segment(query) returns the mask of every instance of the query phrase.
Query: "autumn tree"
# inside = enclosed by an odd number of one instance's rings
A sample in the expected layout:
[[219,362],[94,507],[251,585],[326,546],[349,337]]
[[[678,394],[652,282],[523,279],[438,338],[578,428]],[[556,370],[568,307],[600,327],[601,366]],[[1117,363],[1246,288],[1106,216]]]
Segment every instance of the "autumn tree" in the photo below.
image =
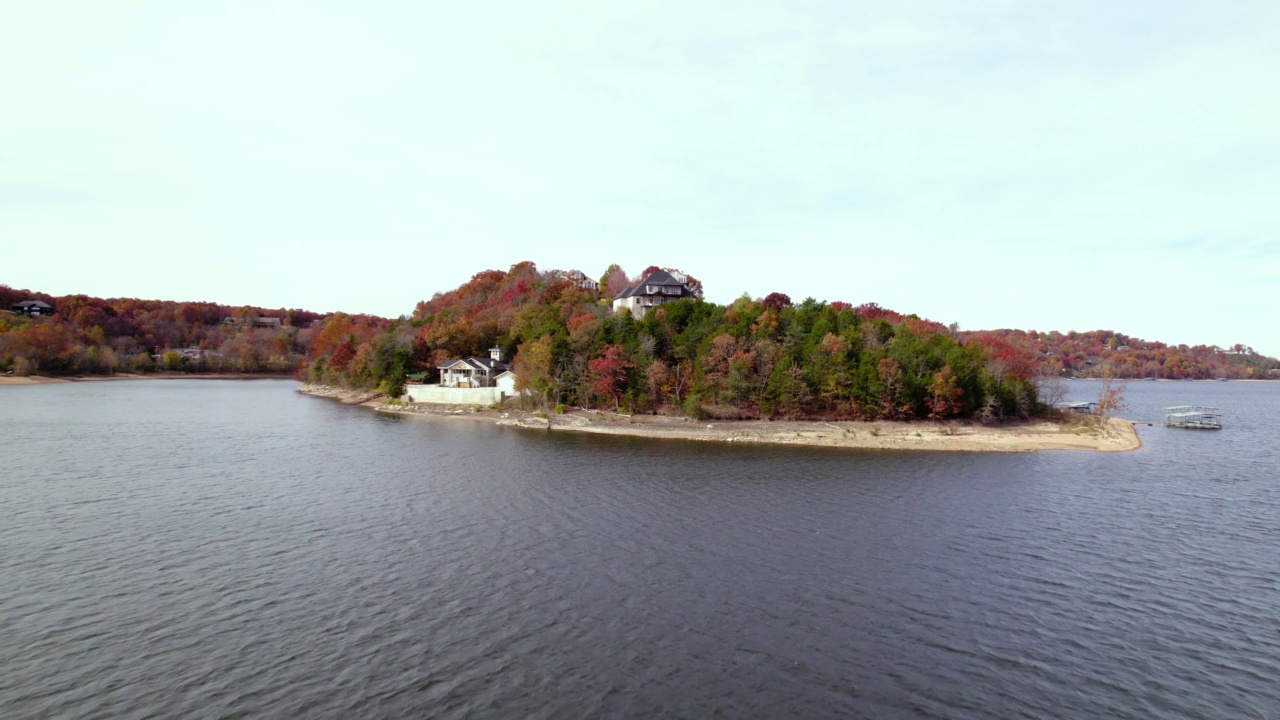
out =
[[926,402],[929,410],[928,417],[932,419],[945,419],[957,415],[962,408],[963,391],[953,370],[949,366],[945,366],[935,373],[928,387],[928,394]]
[[621,398],[626,393],[634,363],[625,357],[623,347],[616,344],[608,344],[601,348],[599,355],[588,363],[588,368],[592,394],[596,396],[613,401],[616,411],[620,409]]
[[618,264],[611,264],[600,278],[599,285],[599,289],[601,294],[606,297],[611,298],[624,290],[629,286],[630,282],[626,274]]
[[1127,405],[1124,397],[1125,383],[1114,378],[1111,370],[1108,366],[1104,371],[1101,381],[1098,400],[1094,413],[1094,418],[1099,429],[1105,432],[1108,428],[1110,419],[1126,409]]
[[355,349],[350,340],[344,340],[335,348],[329,359],[329,367],[338,372],[344,372],[348,367],[355,354]]
[[555,368],[552,337],[548,334],[520,345],[514,363],[516,380],[515,389],[523,395],[527,394],[541,407],[545,408],[558,393],[558,384],[554,372]]
[[787,295],[779,292],[772,292],[762,300],[763,307],[767,309],[778,309],[791,306],[792,302],[791,298]]

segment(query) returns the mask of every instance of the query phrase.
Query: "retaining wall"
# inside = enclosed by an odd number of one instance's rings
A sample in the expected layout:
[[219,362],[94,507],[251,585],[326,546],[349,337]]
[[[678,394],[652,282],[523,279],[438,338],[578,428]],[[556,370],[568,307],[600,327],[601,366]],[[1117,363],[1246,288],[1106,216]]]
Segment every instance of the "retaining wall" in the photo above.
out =
[[410,402],[421,403],[472,405],[485,405],[501,403],[504,398],[504,394],[501,389],[495,387],[481,388],[460,388],[444,387],[434,384],[406,384],[406,394]]

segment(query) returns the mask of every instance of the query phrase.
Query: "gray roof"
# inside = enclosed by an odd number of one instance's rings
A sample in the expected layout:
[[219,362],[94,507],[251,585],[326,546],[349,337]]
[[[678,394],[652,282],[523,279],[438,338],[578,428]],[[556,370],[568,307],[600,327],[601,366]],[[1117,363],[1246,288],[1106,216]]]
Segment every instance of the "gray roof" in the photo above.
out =
[[475,370],[485,369],[492,373],[504,371],[509,369],[509,365],[505,363],[493,360],[492,358],[467,358],[465,359],[449,360],[438,366],[438,369],[443,370],[451,368],[461,363]]
[[20,308],[34,307],[44,309],[53,309],[53,306],[42,301],[36,300],[27,300],[15,304],[13,307],[22,307]]
[[646,286],[654,285],[663,287],[672,286],[682,288],[679,297],[690,297],[694,295],[685,283],[678,280],[665,270],[656,270],[643,278],[639,283],[625,289],[615,296],[615,300],[635,296],[644,296],[652,294],[645,291]]

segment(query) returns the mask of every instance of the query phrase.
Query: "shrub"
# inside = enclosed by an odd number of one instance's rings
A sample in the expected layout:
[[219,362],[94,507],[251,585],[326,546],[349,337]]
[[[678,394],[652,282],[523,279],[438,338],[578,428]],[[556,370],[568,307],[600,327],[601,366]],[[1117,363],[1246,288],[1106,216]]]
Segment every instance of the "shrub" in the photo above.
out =
[[698,397],[694,395],[691,395],[682,402],[681,409],[684,414],[696,420],[701,420],[705,418],[706,414]]

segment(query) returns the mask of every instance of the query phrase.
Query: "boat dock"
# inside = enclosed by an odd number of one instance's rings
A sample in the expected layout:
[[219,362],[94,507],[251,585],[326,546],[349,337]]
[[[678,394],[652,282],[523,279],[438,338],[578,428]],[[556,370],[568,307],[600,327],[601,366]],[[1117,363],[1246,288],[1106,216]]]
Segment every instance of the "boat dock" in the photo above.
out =
[[1196,405],[1166,407],[1165,426],[1172,427],[1194,429],[1222,429],[1222,418],[1220,409],[1215,407]]

